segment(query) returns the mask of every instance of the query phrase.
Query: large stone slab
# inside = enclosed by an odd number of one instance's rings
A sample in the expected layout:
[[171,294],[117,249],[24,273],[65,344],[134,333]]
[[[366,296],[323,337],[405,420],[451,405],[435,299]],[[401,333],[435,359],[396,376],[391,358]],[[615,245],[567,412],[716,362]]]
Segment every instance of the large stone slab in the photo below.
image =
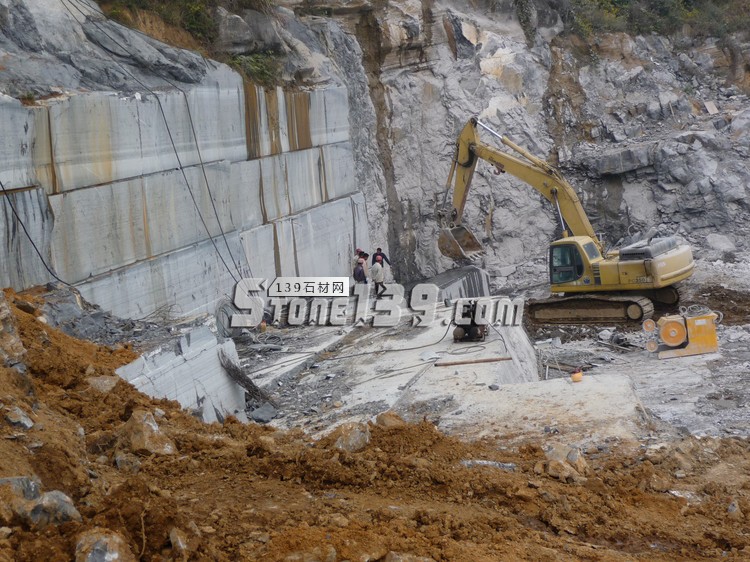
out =
[[261,200],[264,211],[264,217],[266,221],[272,221],[291,214],[291,210],[287,188],[286,173],[286,158],[282,155],[266,157],[262,159],[260,164],[262,181]]
[[53,217],[44,190],[40,189],[13,192],[7,195],[0,194],[0,287],[11,287],[18,290],[49,282],[52,278],[12,211],[11,201],[34,244],[51,267],[55,265],[50,253],[50,245],[52,237]]
[[326,145],[321,148],[325,173],[324,196],[325,200],[331,200],[357,192],[358,187],[356,183],[355,168],[353,157],[352,146],[350,142],[345,142],[332,145]]
[[303,276],[349,276],[351,272],[351,259],[354,247],[354,225],[350,199],[340,199],[302,213],[291,220],[293,231],[293,241],[297,267],[297,274]]
[[136,388],[150,396],[178,401],[183,407],[191,410],[208,423],[222,420],[232,414],[244,419],[244,390],[232,380],[221,365],[219,353],[222,352],[238,363],[238,357],[232,340],[220,343],[207,327],[202,327],[193,330],[182,336],[174,350],[160,349],[116,370],[117,374]]
[[177,170],[148,176],[143,179],[145,209],[143,215],[149,243],[149,256],[157,256],[221,234],[235,230],[237,226],[233,224],[231,210],[234,203],[240,204],[239,197],[232,197],[229,162],[224,162],[188,168],[183,173]]
[[321,146],[343,142],[349,139],[349,123],[347,91],[345,87],[338,87],[310,91],[310,104],[309,108],[310,122],[310,137],[313,146]]
[[275,278],[277,273],[276,266],[276,252],[274,234],[275,226],[272,224],[268,224],[244,231],[239,235],[245,255],[245,260],[249,265],[251,277],[271,279]]
[[246,229],[259,226],[263,223],[263,212],[260,200],[260,160],[247,161],[232,163],[230,167],[229,183],[232,203],[229,210],[232,224],[242,229]]
[[[184,174],[177,170],[149,175],[145,177],[62,193],[50,197],[50,203],[56,219],[52,248],[55,261],[65,279],[70,282],[75,282],[149,258],[168,253],[208,239],[239,228],[234,222],[258,220],[247,215],[258,212],[256,205],[242,197],[241,185],[230,182],[230,165],[227,161],[184,169]],[[216,216],[221,222],[221,230]]]
[[47,111],[45,107],[25,107],[19,101],[0,94],[0,181],[6,190],[35,186],[42,186],[51,190],[52,180],[51,155],[49,137],[49,125]]
[[49,196],[50,205],[55,218],[54,235],[52,239],[52,251],[55,263],[61,276],[70,283],[82,281],[90,277],[148,258],[149,250],[144,223],[146,211],[143,198],[143,179],[137,179]]
[[247,158],[247,147],[245,135],[243,90],[239,75],[227,72],[214,83],[202,84],[183,93],[176,91],[160,92],[158,101],[153,94],[137,94],[125,97],[115,93],[100,92],[74,96],[50,103],[49,109],[56,178],[55,190],[59,192],[177,168],[220,160],[241,161]]
[[[149,260],[136,263],[82,282],[78,288],[85,299],[100,305],[103,309],[123,318],[139,318],[147,315],[162,307],[168,307],[171,315],[178,316],[187,316],[204,312],[214,313],[217,302],[223,298],[231,298],[236,278],[241,276],[232,265],[232,261],[222,238],[207,240],[184,249]],[[244,253],[237,233],[227,233],[227,239],[234,258],[240,261],[242,277],[247,273],[247,265],[244,261]]]
[[286,176],[291,212],[296,213],[320,204],[324,201],[322,186],[325,182],[324,175],[324,168],[320,151],[318,148],[289,153],[285,155],[286,163]]

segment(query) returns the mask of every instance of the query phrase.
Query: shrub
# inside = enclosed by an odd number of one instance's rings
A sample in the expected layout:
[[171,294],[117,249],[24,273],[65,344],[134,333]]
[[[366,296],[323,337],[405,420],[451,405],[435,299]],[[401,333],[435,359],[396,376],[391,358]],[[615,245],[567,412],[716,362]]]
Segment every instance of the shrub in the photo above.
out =
[[272,53],[258,53],[250,55],[239,55],[232,58],[229,64],[242,73],[251,80],[263,86],[273,86],[279,83],[281,76],[281,57]]

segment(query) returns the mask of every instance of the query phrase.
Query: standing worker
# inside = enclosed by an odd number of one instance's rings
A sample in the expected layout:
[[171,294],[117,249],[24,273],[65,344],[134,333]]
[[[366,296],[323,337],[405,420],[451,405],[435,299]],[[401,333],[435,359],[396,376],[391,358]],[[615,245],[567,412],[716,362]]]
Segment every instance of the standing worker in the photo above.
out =
[[373,256],[372,260],[372,264],[375,265],[376,261],[377,258],[381,256],[382,260],[390,266],[391,264],[388,258],[385,253],[382,252],[382,248],[378,247],[375,254]]
[[380,299],[382,295],[386,292],[386,288],[384,284],[384,278],[385,280],[383,265],[382,266],[383,256],[375,255],[373,259],[374,264],[371,269],[370,276],[375,285],[375,289],[376,299]]

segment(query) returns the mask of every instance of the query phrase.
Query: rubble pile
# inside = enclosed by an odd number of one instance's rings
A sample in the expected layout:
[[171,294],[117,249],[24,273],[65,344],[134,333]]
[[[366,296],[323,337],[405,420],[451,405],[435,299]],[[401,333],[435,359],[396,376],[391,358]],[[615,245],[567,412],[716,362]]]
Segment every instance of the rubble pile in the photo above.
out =
[[442,434],[428,421],[411,425],[388,412],[367,423],[347,424],[315,442],[299,430],[284,431],[228,418],[223,424],[203,424],[172,402],[150,399],[114,376],[114,369],[136,356],[129,348],[104,346],[68,336],[15,305],[30,298],[9,293],[7,314],[3,321],[4,350],[15,349],[22,362],[0,368],[0,433],[0,560],[114,559],[125,560],[407,560],[589,559],[606,560],[701,558],[745,559],[748,555],[745,514],[750,512],[750,447],[746,439],[688,439],[644,445],[615,439],[583,448],[563,442],[512,443],[501,437],[466,443]]

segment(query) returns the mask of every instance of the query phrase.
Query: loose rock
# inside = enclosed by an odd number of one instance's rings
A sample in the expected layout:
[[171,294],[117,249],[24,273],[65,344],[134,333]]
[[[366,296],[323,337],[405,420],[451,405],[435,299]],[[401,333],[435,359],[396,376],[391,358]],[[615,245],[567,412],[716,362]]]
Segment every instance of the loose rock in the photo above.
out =
[[136,562],[136,558],[128,546],[127,542],[120,534],[104,528],[95,528],[80,534],[76,545],[75,558],[75,562],[108,562],[112,561],[123,562]]
[[356,452],[365,448],[369,444],[371,435],[369,428],[366,424],[352,423],[347,423],[336,428],[332,434],[336,439],[334,446],[339,449],[351,452]]
[[152,414],[148,411],[139,409],[134,411],[127,423],[122,428],[119,441],[120,446],[128,449],[135,454],[144,455],[154,454],[169,455],[176,453],[176,448],[173,442],[161,431]]

